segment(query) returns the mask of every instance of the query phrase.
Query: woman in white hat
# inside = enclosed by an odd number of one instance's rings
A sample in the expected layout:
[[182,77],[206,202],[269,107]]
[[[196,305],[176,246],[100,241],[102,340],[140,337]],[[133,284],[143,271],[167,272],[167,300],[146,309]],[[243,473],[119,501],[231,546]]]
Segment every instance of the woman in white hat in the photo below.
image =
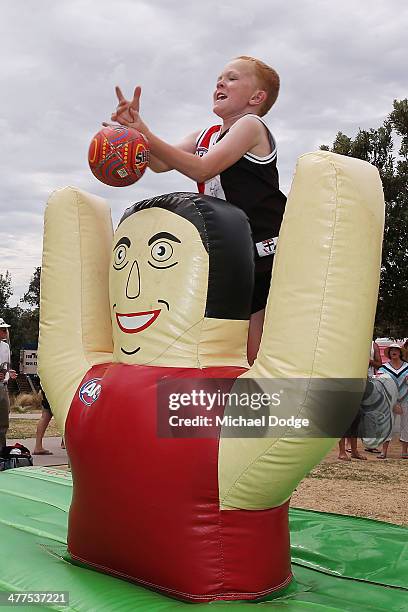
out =
[[8,343],[4,340],[8,340],[8,329],[10,326],[5,322],[3,318],[0,318],[0,454],[6,443],[6,436],[9,426],[9,414],[10,406],[7,385],[10,378],[15,378],[17,374],[14,370],[10,369],[10,351]]
[[[401,418],[400,438],[401,446],[401,458],[408,459],[408,366],[405,349],[396,343],[392,343],[385,349],[384,354],[390,360],[379,368],[378,374],[386,373],[392,377],[398,388],[398,400],[393,410],[395,414],[400,414]],[[390,437],[383,443],[383,452],[377,457],[380,459],[386,459],[389,444],[392,438]]]

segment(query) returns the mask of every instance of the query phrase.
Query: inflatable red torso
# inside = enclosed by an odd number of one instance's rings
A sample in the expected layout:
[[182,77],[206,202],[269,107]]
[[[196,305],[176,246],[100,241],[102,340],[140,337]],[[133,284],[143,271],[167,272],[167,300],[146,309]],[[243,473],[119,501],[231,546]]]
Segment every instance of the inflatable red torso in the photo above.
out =
[[[143,366],[112,363],[92,367],[84,378],[72,402],[66,425],[66,440],[74,481],[74,493],[70,511],[68,548],[72,557],[105,572],[117,575],[182,599],[201,602],[217,599],[256,599],[286,585],[291,579],[287,504],[270,510],[255,511],[237,510],[220,510],[218,484],[218,438],[164,438],[157,435],[157,382],[164,377],[181,378],[236,378],[245,370],[235,367],[214,367],[203,369]],[[80,391],[93,378],[98,392],[91,401]]]

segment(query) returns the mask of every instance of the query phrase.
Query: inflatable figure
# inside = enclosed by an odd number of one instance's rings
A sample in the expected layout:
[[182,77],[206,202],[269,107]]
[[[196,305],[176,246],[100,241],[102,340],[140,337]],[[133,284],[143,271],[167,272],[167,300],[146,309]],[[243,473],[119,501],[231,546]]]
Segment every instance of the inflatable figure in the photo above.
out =
[[53,193],[46,210],[41,295],[40,376],[56,417],[64,431],[73,474],[74,490],[69,520],[68,549],[73,558],[92,567],[188,601],[204,602],[219,599],[256,599],[279,589],[291,580],[287,510],[292,491],[313,466],[321,460],[337,440],[326,437],[228,437],[223,426],[214,437],[167,437],[158,433],[158,389],[162,381],[177,383],[200,379],[225,379],[263,386],[262,381],[302,379],[308,381],[306,391],[299,396],[293,412],[300,417],[309,413],[314,380],[353,379],[363,394],[378,289],[384,209],[381,185],[376,169],[365,162],[320,151],[300,157],[281,230],[259,354],[250,370],[246,361],[246,344],[253,277],[252,242],[245,214],[225,202],[197,194],[175,193],[138,203],[127,210],[113,235],[109,210],[103,200],[70,187]]

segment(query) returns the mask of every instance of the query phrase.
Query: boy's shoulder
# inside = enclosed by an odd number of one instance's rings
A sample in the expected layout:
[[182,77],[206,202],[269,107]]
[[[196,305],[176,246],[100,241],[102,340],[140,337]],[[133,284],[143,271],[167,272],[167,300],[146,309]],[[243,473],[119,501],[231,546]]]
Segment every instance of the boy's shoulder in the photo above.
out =
[[231,131],[239,129],[242,133],[246,132],[258,135],[261,140],[267,138],[270,142],[273,147],[276,147],[276,142],[274,137],[268,125],[264,119],[258,115],[254,114],[246,114],[235,122],[231,127]]
[[252,113],[250,114],[246,114],[241,117],[233,124],[231,129],[239,125],[243,125],[252,127],[258,129],[262,129],[262,126],[266,128],[269,132],[270,131],[268,126],[265,120],[260,116]]
[[197,149],[196,151],[199,156],[203,152],[207,152],[210,145],[215,143],[222,126],[221,124],[216,124],[205,128],[199,132],[196,138],[196,145]]
[[210,125],[209,125],[203,129],[199,130],[198,133],[197,139],[201,138],[202,136],[208,132],[215,133],[219,132],[222,128],[222,124],[212,124]]

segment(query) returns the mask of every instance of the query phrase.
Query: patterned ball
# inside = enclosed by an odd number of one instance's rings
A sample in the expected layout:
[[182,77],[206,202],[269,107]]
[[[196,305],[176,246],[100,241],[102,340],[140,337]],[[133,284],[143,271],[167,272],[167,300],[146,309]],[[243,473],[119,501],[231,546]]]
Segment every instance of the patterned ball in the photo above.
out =
[[122,126],[109,126],[102,129],[92,138],[88,153],[88,160],[90,168],[95,177],[107,185],[118,187],[131,185],[140,179],[144,173],[149,162],[149,147],[147,139],[135,129]]

